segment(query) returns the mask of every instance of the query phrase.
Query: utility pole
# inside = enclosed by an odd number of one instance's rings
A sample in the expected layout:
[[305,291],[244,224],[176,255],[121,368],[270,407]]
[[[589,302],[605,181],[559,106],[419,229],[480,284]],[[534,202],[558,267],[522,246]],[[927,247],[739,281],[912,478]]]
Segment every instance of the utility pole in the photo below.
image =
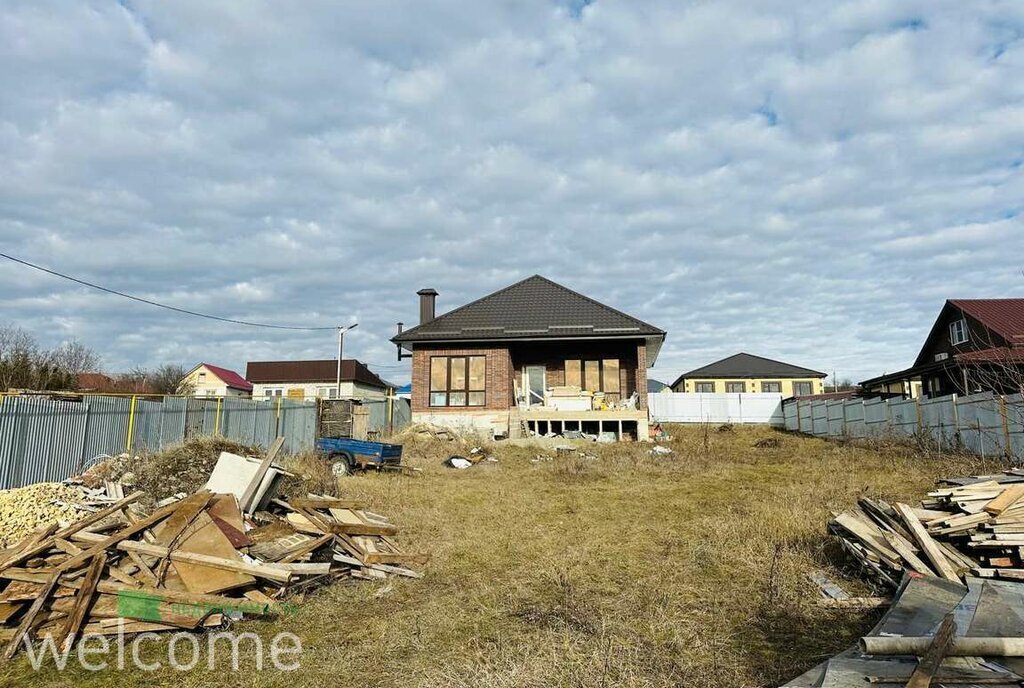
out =
[[336,387],[336,398],[341,399],[341,377],[342,363],[343,337],[346,332],[358,326],[358,322],[345,327],[338,327],[337,330],[338,339],[337,352],[337,364]]

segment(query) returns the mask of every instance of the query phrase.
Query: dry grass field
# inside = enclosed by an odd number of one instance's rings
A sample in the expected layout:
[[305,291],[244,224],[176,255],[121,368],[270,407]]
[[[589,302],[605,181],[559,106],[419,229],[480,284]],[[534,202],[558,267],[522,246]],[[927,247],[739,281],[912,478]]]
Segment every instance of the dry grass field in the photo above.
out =
[[[849,645],[874,622],[877,612],[825,610],[813,604],[819,593],[806,581],[806,572],[822,568],[851,591],[864,591],[824,532],[829,511],[849,507],[862,492],[892,499],[918,499],[940,476],[990,469],[969,458],[926,456],[905,448],[866,449],[751,428],[706,433],[696,427],[673,427],[672,456],[650,456],[650,445],[585,445],[596,459],[564,458],[532,464],[538,449],[498,444],[489,449],[500,461],[457,472],[440,466],[445,456],[467,450],[452,443],[410,441],[405,448],[408,462],[424,469],[418,477],[372,474],[341,479],[341,495],[364,498],[400,525],[402,546],[434,554],[424,579],[341,584],[308,594],[296,613],[271,622],[246,621],[234,627],[267,637],[286,629],[302,638],[301,670],[286,674],[245,663],[239,672],[206,669],[141,671],[32,670],[23,657],[0,670],[0,685],[100,687],[159,686],[420,686],[424,687],[675,686],[734,688],[777,685]],[[776,436],[778,448],[756,448],[756,440]]]

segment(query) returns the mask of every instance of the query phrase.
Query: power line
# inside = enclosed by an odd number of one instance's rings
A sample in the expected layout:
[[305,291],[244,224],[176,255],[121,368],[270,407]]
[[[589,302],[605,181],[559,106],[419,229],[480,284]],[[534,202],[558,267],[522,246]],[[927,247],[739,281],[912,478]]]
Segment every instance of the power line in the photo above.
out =
[[157,302],[129,294],[73,277],[15,257],[1,252],[0,257],[45,273],[71,281],[81,285],[138,302],[184,314],[224,322],[252,327],[286,330],[305,331],[321,331],[336,330],[336,327],[307,327],[280,325],[252,322],[222,317],[198,312]]

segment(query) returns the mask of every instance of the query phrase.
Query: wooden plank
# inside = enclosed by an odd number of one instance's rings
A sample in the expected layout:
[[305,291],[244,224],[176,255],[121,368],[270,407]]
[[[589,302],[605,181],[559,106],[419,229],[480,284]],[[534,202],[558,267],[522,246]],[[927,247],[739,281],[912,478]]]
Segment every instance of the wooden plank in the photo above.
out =
[[[153,529],[153,544],[164,546],[173,551],[183,539],[185,531],[193,524],[209,503],[213,496],[209,491],[200,491],[178,502],[179,507],[173,514],[157,527]],[[165,578],[170,561],[165,559],[160,562],[155,573],[156,578],[161,581]]]
[[122,570],[116,565],[113,564],[107,567],[107,574],[111,577],[126,585],[138,587],[142,587],[142,582]]
[[293,498],[289,500],[289,504],[296,509],[303,509],[307,508],[316,509],[362,509],[365,505],[365,501],[361,500],[351,500],[329,497],[308,497],[304,498]]
[[[159,600],[165,602],[177,602],[207,606],[213,609],[236,609],[241,600],[223,596],[198,594],[170,589],[137,588],[110,581],[100,581],[97,587],[99,593]],[[7,572],[9,578],[28,582],[48,582],[48,577],[20,570],[12,569]],[[70,580],[65,576],[60,578],[59,585],[64,588],[79,589],[83,583],[79,580]],[[246,611],[258,615],[265,615],[269,613],[269,609],[259,604],[246,604]],[[134,543],[149,547],[154,547],[143,543]]]
[[[250,585],[256,581],[252,576],[238,571],[206,566],[189,561],[175,560],[173,565],[184,586],[191,592],[208,594],[219,593],[236,588]],[[235,548],[223,533],[206,513],[200,513],[193,524],[183,535],[175,552],[212,556],[226,560],[241,560]]]
[[37,616],[47,602],[56,587],[61,574],[60,572],[55,572],[49,578],[44,588],[28,609],[8,644],[3,655],[5,659],[10,660],[17,652],[18,646],[30,630]]
[[316,550],[334,540],[334,534],[328,534],[319,538],[313,539],[303,544],[284,557],[280,559],[280,563],[290,563],[303,556]]
[[1024,497],[1024,483],[1017,483],[1004,488],[1000,494],[985,505],[984,510],[990,514],[997,516],[1001,514],[1012,506]]
[[91,562],[83,579],[82,584],[75,599],[74,606],[63,629],[59,645],[63,648],[69,647],[80,630],[87,613],[107,561],[106,553],[99,553]]
[[264,478],[277,456],[283,446],[284,441],[284,437],[278,437],[274,441],[239,501],[240,508],[247,513],[251,513],[256,505],[251,504],[255,497],[257,491]]
[[906,685],[906,688],[929,688],[934,677],[943,659],[952,645],[956,629],[953,613],[949,612],[942,620],[931,644],[920,658],[917,666]]
[[[58,567],[61,572],[76,568],[99,553],[140,532],[155,525],[171,515],[178,507],[180,503],[175,503],[157,510],[149,516],[99,541],[92,547],[70,558]],[[73,535],[81,534],[76,531]]]
[[856,537],[864,544],[872,549],[884,558],[897,563],[900,558],[899,554],[888,545],[878,528],[870,526],[862,520],[849,513],[841,513],[836,516],[833,521]]
[[962,581],[950,564],[945,555],[930,536],[909,506],[902,503],[896,503],[894,507],[903,520],[920,547],[941,577],[953,582],[961,583]]
[[[116,548],[125,552],[134,551],[141,554],[159,557],[169,557],[173,563],[183,562],[265,578],[278,582],[286,583],[290,581],[290,575],[283,571],[262,566],[249,564],[238,558],[230,559],[183,551],[179,549],[172,552],[165,547],[134,541],[122,541],[116,544]],[[90,534],[81,533],[76,535],[76,539],[88,540],[94,537]]]
[[887,541],[899,554],[903,559],[911,568],[919,573],[930,575],[934,575],[933,570],[926,565],[904,539],[896,533],[887,533],[883,532],[883,536]]
[[136,552],[128,552],[128,557],[138,568],[140,577],[145,580],[146,584],[153,587],[158,586],[160,582],[141,555]]

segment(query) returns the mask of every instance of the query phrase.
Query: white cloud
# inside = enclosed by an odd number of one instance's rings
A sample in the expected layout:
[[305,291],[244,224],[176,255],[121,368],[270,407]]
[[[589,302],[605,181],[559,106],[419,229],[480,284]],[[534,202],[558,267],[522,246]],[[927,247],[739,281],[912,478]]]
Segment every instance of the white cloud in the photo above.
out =
[[[310,3],[283,12],[277,3],[206,2],[44,3],[25,1],[0,8],[0,160],[0,242],[8,252],[123,290],[229,317],[294,324],[360,323],[345,347],[398,380],[404,373],[387,341],[397,320],[413,321],[417,287],[436,286],[444,310],[538,271],[663,327],[670,333],[655,374],[663,379],[742,349],[857,378],[909,364],[944,297],[1021,295],[1024,132],[1024,8],[1007,0],[979,3],[878,0],[813,4],[792,2],[569,2]],[[211,359],[236,368],[253,358],[333,355],[331,335],[248,330],[175,316],[0,263],[1,320],[14,320],[45,337],[77,336],[101,351],[110,368]]]

